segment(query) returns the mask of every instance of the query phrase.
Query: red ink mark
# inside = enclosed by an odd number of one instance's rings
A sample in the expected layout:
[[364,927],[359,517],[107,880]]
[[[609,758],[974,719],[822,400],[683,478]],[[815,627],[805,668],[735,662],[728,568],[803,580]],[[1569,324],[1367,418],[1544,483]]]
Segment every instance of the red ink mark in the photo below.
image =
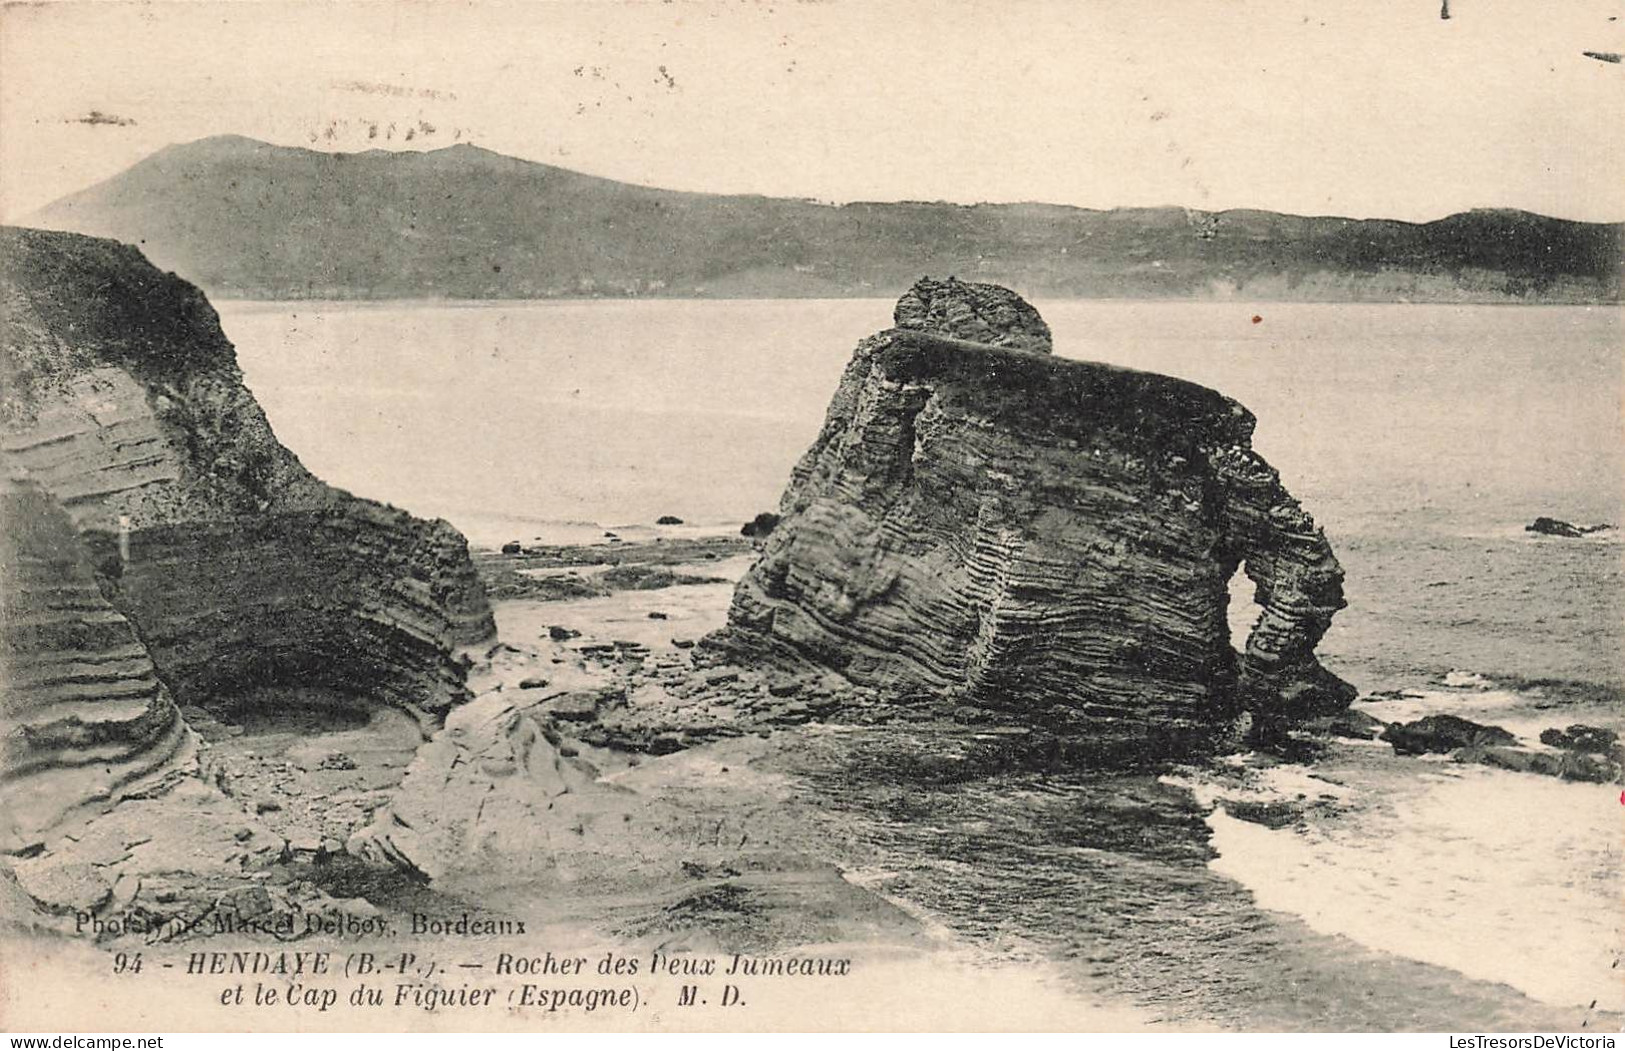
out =
[[1260,323],[1264,320],[1261,315],[1255,315],[1251,317],[1251,322],[1256,325]]
[[1621,805],[1625,805],[1625,791],[1622,791],[1620,798]]

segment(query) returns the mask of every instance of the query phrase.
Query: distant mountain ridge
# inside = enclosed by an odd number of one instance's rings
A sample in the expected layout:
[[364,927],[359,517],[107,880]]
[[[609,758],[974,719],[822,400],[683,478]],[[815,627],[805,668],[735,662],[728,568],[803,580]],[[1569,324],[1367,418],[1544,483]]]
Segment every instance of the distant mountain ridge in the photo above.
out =
[[670,191],[626,184],[464,145],[428,152],[327,153],[220,135],[165,148],[109,180],[63,198],[24,220],[31,225],[82,232],[137,244],[156,264],[204,287],[214,297],[261,299],[528,298],[597,296],[828,297],[893,295],[923,274],[955,275],[1017,287],[1030,297],[1120,297],[1411,301],[1620,302],[1625,225],[1566,221],[1513,210],[1477,210],[1426,223],[1295,216],[1256,210],[1209,212],[1170,207],[1097,210],[1045,204],[850,203]]

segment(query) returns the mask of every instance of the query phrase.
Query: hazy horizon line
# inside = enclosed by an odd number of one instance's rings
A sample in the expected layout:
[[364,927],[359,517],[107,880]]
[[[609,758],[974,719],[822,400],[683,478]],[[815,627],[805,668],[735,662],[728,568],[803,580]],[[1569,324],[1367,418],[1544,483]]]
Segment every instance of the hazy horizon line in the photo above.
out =
[[117,180],[163,153],[216,140],[237,140],[275,150],[330,156],[403,155],[432,155],[466,148],[518,163],[557,170],[633,188],[675,194],[727,198],[752,198],[836,208],[866,205],[916,205],[972,208],[984,206],[1003,207],[1037,206],[1088,212],[1178,211],[1216,215],[1238,212],[1252,212],[1297,218],[1353,222],[1383,222],[1411,226],[1423,226],[1457,216],[1481,212],[1515,212],[1551,220],[1591,226],[1625,226],[1625,216],[1607,220],[1578,219],[1511,205],[1477,204],[1446,210],[1428,219],[1406,219],[1385,215],[1360,216],[1330,212],[1320,213],[1293,212],[1249,204],[1213,209],[1173,203],[1155,204],[1080,205],[1033,198],[960,200],[945,198],[844,198],[691,189],[651,184],[495,150],[470,140],[422,149],[376,146],[364,148],[323,148],[319,145],[284,144],[237,132],[220,132],[162,145],[117,173],[70,191],[17,216],[5,215],[4,225],[25,226],[30,218],[40,216],[75,196]]

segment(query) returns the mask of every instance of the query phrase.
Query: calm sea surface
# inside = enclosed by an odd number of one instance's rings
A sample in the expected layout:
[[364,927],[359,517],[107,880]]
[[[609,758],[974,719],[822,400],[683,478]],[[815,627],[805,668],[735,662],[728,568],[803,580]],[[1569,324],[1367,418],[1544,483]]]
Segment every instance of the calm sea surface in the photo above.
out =
[[[1625,519],[1621,311],[1609,308],[1103,302],[1039,302],[1060,354],[1182,376],[1233,396],[1259,417],[1255,446],[1323,526],[1346,569],[1348,603],[1321,648],[1328,664],[1365,691],[1405,689],[1410,697],[1367,705],[1386,719],[1452,710],[1533,738],[1541,728],[1582,721],[1623,728],[1625,577],[1617,533],[1573,541],[1534,537],[1522,528],[1539,514],[1587,524]],[[570,302],[478,304],[220,303],[248,382],[284,443],[330,483],[459,525],[477,544],[568,535],[568,523],[614,527],[672,513],[694,524],[735,524],[775,505],[793,463],[815,436],[841,369],[859,339],[889,324],[889,301]],[[1314,933],[1511,987],[1548,1005],[1625,1008],[1616,970],[1620,846],[1617,786],[1578,785],[1479,767],[1393,760],[1376,744],[1330,766],[1335,816],[1280,830],[1242,823],[1217,810],[1208,820],[1215,871],[1245,887],[1258,905],[1290,914]],[[1103,915],[1132,918],[1149,874],[1106,876],[1139,863],[1063,815],[1100,810],[1102,786],[1048,781],[1013,792],[979,780],[899,779],[848,801],[872,821],[871,858],[962,930],[978,929],[1009,861],[1029,870],[998,931],[1065,961],[1100,955]],[[1366,1003],[1418,998],[1417,1024],[1442,1025],[1425,1004],[1470,991],[1367,972],[1320,972],[1325,998],[1313,1010],[1282,992],[1311,979],[1269,970],[1280,949],[1237,952],[1233,980],[1259,984],[1252,1025],[1360,1024]],[[1111,945],[1147,945],[1143,974],[1127,955],[1108,970],[1141,1003],[1172,999],[1162,976],[1179,946],[1130,938]],[[957,821],[972,840],[987,828],[1004,830],[970,854],[940,855]],[[1191,982],[1229,973],[1200,938],[1192,943]],[[1077,894],[1084,883],[1119,895],[1105,912]],[[1173,912],[1190,916],[1223,896],[1205,889]],[[935,815],[925,824],[895,819],[900,806]],[[1306,793],[1301,779],[1281,787],[1287,799]],[[1223,792],[1194,774],[1197,795]],[[857,761],[853,742],[834,765]],[[1304,942],[1305,960],[1327,954]]]

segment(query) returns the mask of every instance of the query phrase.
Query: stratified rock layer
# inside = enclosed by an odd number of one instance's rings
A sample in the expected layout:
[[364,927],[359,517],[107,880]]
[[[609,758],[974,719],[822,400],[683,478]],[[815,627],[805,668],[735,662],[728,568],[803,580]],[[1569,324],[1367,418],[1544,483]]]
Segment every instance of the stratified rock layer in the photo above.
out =
[[[1213,390],[1164,376],[1053,357],[1031,321],[1038,315],[1009,292],[954,282],[922,282],[898,303],[899,325],[861,343],[839,385],[818,438],[797,466],[781,502],[783,520],[736,591],[727,628],[707,645],[737,654],[823,665],[903,698],[942,700],[1061,730],[1111,761],[1175,754],[1210,746],[1245,708],[1267,724],[1343,708],[1355,692],[1320,666],[1312,651],[1343,602],[1341,569],[1319,529],[1249,446],[1255,418]],[[1227,627],[1228,582],[1240,567],[1254,583],[1262,614],[1238,661]],[[998,316],[1018,322],[1009,348],[942,335],[984,328]]]
[[[152,267],[133,247],[69,234],[9,229],[0,234],[0,289],[4,313],[0,450],[11,486],[2,506],[9,549],[5,610],[10,666],[4,674],[8,780],[90,763],[95,746],[135,766],[156,758],[174,721],[174,703],[228,707],[244,689],[283,683],[326,686],[380,704],[438,713],[467,696],[456,648],[492,634],[491,615],[462,538],[453,528],[332,489],[311,475],[277,440],[247,388],[213,310],[195,288]],[[105,778],[87,768],[75,791],[88,800],[106,788]]]
[[5,689],[5,718],[10,728],[0,748],[6,799],[5,847],[21,846],[27,831],[48,827],[81,806],[105,802],[152,775],[160,775],[190,753],[191,738],[131,624],[104,599],[72,523],[57,501],[31,483],[0,476],[0,683]]

